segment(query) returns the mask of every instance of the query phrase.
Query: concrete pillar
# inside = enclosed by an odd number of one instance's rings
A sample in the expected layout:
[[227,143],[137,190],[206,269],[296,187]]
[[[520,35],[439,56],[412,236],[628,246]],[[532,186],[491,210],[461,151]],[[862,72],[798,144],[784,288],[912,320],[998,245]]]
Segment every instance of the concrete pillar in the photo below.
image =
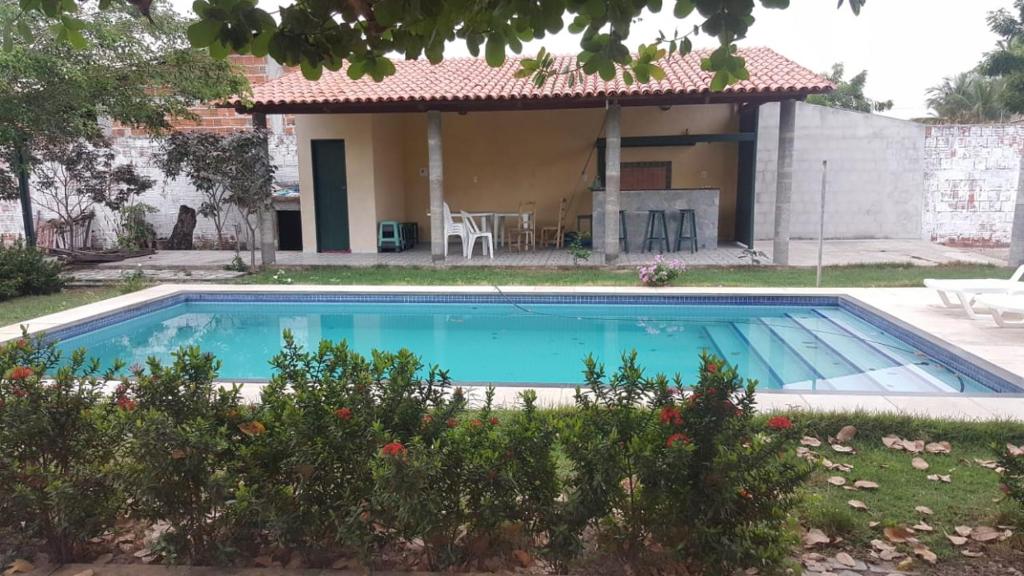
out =
[[605,193],[603,241],[605,264],[611,265],[617,261],[620,252],[619,245],[620,178],[621,170],[621,107],[616,103],[608,106],[605,133],[605,179],[604,183]]
[[431,254],[434,262],[440,262],[444,260],[444,244],[446,240],[444,232],[443,200],[443,175],[442,128],[440,111],[432,110],[427,112],[427,131],[430,221],[431,235]]
[[773,250],[773,263],[780,265],[789,265],[790,225],[793,178],[793,157],[795,130],[796,100],[785,100],[780,103],[780,113],[776,195]]
[[[274,213],[272,203],[272,191],[267,191],[267,202],[261,209],[259,213],[259,229],[261,258],[263,267],[273,266],[276,262],[276,241],[274,223]],[[253,113],[252,118],[252,124],[255,129],[267,130],[267,116],[263,113]],[[264,151],[269,158],[269,147]]]
[[1016,197],[1012,228],[1009,257],[1008,261],[1010,266],[1015,268],[1024,265],[1024,156],[1020,161],[1017,196]]

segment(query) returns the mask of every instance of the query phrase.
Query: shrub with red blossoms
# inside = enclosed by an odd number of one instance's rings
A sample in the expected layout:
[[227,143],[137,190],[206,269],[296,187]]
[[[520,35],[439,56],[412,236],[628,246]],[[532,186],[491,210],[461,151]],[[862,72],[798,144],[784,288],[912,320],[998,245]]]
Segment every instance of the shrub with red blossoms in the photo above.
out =
[[25,380],[33,376],[34,372],[32,368],[24,366],[18,366],[11,369],[8,373],[8,377],[12,380]]
[[338,419],[343,421],[347,421],[352,419],[353,413],[351,409],[347,407],[341,407],[336,410],[335,414]]
[[666,447],[671,448],[678,444],[691,444],[690,438],[686,434],[682,433],[675,433],[666,438]]
[[774,416],[768,420],[767,424],[770,429],[779,431],[793,429],[793,422],[786,416]]
[[382,455],[386,456],[397,457],[404,456],[407,452],[406,446],[399,442],[390,442],[381,447],[380,451]]
[[680,426],[683,422],[681,411],[677,406],[669,405],[662,408],[659,414],[659,421],[663,424],[670,424],[676,426]]

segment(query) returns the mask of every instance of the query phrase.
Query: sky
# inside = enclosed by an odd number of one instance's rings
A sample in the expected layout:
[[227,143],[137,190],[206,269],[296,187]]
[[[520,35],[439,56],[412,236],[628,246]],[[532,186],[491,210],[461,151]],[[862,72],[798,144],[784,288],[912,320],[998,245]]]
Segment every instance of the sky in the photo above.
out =
[[[848,78],[862,70],[868,70],[866,93],[870,98],[894,101],[894,108],[884,114],[902,118],[927,117],[926,91],[946,77],[975,67],[984,53],[995,45],[996,37],[988,30],[985,19],[988,12],[1003,7],[1010,8],[1013,0],[869,0],[858,17],[846,5],[837,10],[835,0],[792,0],[787,10],[756,9],[755,22],[747,38],[740,42],[740,46],[766,46],[815,71],[827,72],[835,62],[845,63]],[[661,14],[647,14],[631,31],[630,44],[648,43],[656,37],[659,29],[667,33],[692,26],[693,15],[684,26],[671,15],[672,0],[666,0]],[[526,45],[523,54],[532,55],[542,46],[556,54],[575,53],[578,49],[578,37],[564,32]],[[452,44],[446,55],[468,55],[463,44]],[[282,2],[278,0],[260,0],[260,7],[274,11]],[[180,11],[188,10],[192,0],[171,0]],[[715,40],[706,37],[697,39],[696,46],[714,46]]]

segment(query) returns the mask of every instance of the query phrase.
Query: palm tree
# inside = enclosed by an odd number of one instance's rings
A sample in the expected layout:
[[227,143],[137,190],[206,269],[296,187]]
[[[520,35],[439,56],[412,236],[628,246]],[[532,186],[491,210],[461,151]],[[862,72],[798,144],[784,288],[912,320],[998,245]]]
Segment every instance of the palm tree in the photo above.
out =
[[1000,122],[1010,119],[1012,115],[1004,108],[1003,93],[1005,86],[1005,79],[981,76],[977,72],[971,71],[944,78],[942,83],[929,89],[927,103],[936,119],[943,122],[965,124]]

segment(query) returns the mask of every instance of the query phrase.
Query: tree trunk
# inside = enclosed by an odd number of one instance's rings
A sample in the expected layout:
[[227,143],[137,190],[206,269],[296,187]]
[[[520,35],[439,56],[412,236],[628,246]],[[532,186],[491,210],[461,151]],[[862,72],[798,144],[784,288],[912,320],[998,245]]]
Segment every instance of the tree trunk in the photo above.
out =
[[176,250],[193,250],[193,235],[196,224],[196,211],[185,205],[181,205],[179,209],[177,221],[167,244],[167,249]]
[[27,152],[24,150],[24,146],[17,146],[15,152],[15,166],[13,167],[17,175],[18,180],[19,196],[22,211],[25,241],[27,246],[34,247],[36,244],[36,237],[35,233],[29,182],[30,178]]

